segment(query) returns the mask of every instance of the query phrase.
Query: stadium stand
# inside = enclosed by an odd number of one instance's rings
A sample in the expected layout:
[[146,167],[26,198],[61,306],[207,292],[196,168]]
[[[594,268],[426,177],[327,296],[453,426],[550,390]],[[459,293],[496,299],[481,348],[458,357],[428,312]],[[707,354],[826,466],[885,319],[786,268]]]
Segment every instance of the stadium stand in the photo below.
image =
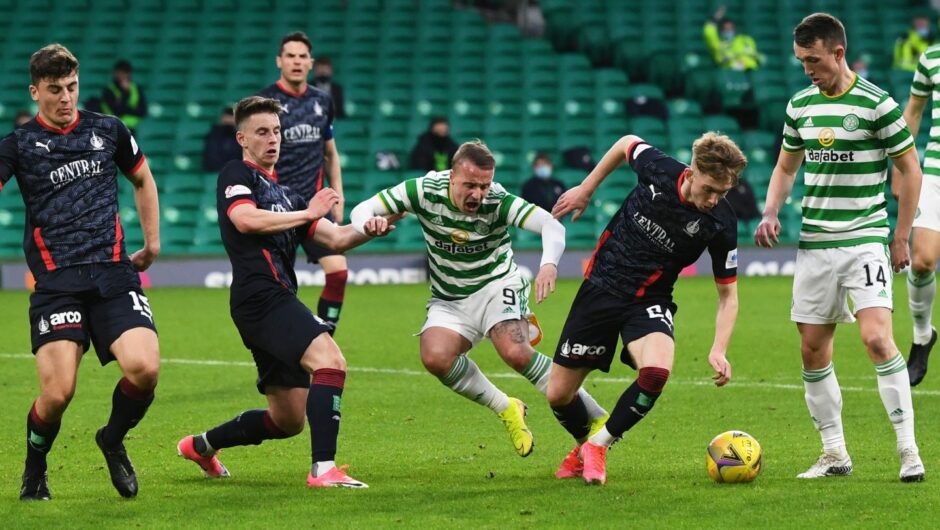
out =
[[[807,83],[800,67],[792,58],[792,29],[803,15],[823,9],[843,18],[849,31],[850,56],[865,53],[873,76],[903,105],[911,77],[889,71],[893,42],[925,0],[687,0],[634,2],[629,10],[617,0],[541,0],[547,26],[544,39],[524,39],[512,23],[488,23],[475,9],[454,7],[449,0],[269,0],[257,3],[228,0],[0,0],[5,15],[0,21],[0,121],[11,121],[17,109],[35,109],[26,89],[29,54],[48,42],[62,42],[80,58],[82,91],[86,99],[106,84],[115,58],[127,58],[135,64],[135,78],[148,88],[152,115],[140,125],[138,141],[147,154],[161,192],[162,228],[165,255],[222,253],[215,215],[215,175],[201,173],[202,138],[222,106],[252,94],[278,77],[273,58],[282,35],[301,28],[314,40],[314,56],[332,56],[338,81],[345,87],[347,118],[336,122],[336,141],[342,157],[347,206],[351,207],[380,188],[417,175],[405,170],[376,170],[376,152],[393,152],[404,165],[409,147],[433,115],[447,115],[457,141],[480,137],[489,143],[498,158],[497,180],[516,193],[539,149],[557,153],[571,147],[586,146],[597,160],[619,135],[634,132],[689,162],[691,142],[707,128],[726,132],[743,145],[752,163],[746,173],[760,199],[766,191],[787,99]],[[749,73],[715,69],[699,33],[704,20],[721,2],[767,55],[767,66]],[[595,213],[568,227],[568,247],[589,249],[635,177],[629,170],[618,170],[596,199]],[[21,258],[23,205],[12,183],[0,195],[0,258]],[[418,224],[407,219],[393,237],[368,245],[363,252],[424,249]],[[120,198],[128,245],[140,243],[129,183],[120,183]],[[661,99],[670,116],[627,115],[626,101],[632,98]],[[798,240],[799,196],[787,212],[785,242]],[[580,182],[584,171],[558,168],[557,174],[568,186]],[[519,247],[538,248],[538,238],[519,234]],[[751,227],[741,224],[741,241],[749,242]],[[917,138],[922,152],[927,136]]]

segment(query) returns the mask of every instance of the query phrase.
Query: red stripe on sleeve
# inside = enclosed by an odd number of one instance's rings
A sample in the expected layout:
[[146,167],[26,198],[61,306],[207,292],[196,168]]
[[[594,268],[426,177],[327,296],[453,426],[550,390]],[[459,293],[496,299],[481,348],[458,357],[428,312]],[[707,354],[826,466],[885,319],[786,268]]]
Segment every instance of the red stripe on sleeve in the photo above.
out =
[[627,163],[631,162],[634,149],[639,145],[646,142],[638,140],[630,144],[626,150],[626,157]]
[[226,215],[230,217],[232,210],[236,207],[242,204],[250,204],[256,207],[256,203],[250,199],[242,199],[234,202],[227,208]]
[[116,226],[115,243],[113,249],[113,254],[112,258],[114,262],[119,262],[121,255],[121,242],[123,239],[123,233],[121,223],[120,224],[119,214],[116,214],[115,218]]
[[44,263],[48,271],[56,270],[56,266],[53,261],[50,253],[41,235],[41,231],[39,227],[36,227],[33,232],[34,240],[39,250]]
[[140,168],[142,166],[146,159],[146,157],[142,155],[140,160],[137,163],[127,174],[128,175],[132,175],[136,173]]
[[736,276],[731,276],[733,277],[725,278],[721,278],[715,277],[715,282],[719,284],[728,284],[735,283],[736,281]]
[[307,231],[306,240],[309,240],[313,238],[316,230],[316,228],[320,220],[321,219],[315,219],[311,224],[311,225]]

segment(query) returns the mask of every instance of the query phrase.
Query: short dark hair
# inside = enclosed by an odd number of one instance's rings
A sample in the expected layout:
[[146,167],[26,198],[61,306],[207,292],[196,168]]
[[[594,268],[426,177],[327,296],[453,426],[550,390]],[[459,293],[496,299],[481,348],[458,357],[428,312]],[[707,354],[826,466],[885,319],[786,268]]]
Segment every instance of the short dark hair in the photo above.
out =
[[449,121],[447,117],[440,115],[436,115],[431,117],[428,128],[430,130],[436,125],[440,123],[448,124],[449,126]]
[[236,127],[240,127],[240,125],[252,115],[263,113],[272,113],[278,115],[284,110],[280,102],[274,99],[266,98],[259,96],[249,96],[237,102],[234,107],[234,112]]
[[312,43],[308,36],[303,31],[297,31],[286,34],[281,41],[279,54],[283,53],[285,44],[289,42],[302,42],[308,47],[308,53],[312,54]]
[[480,139],[466,142],[460,145],[453,157],[452,163],[452,167],[456,167],[460,162],[467,161],[481,169],[487,170],[495,168],[495,159],[489,148]]
[[67,48],[60,44],[54,43],[41,48],[32,54],[29,65],[32,84],[37,86],[42,79],[56,80],[78,72],[79,66],[78,60]]
[[534,164],[540,161],[544,161],[552,164],[552,160],[550,155],[547,152],[541,151],[536,153],[533,159],[533,164]]
[[116,71],[124,72],[128,73],[132,73],[133,69],[132,64],[127,59],[122,59],[117,61],[114,65],[113,70]]
[[804,18],[794,30],[794,40],[797,45],[804,48],[811,48],[817,40],[822,40],[824,46],[831,50],[837,46],[847,47],[847,41],[845,29],[840,20],[828,13],[814,13]]
[[316,59],[316,64],[322,66],[327,66],[332,67],[333,65],[331,57],[325,55],[320,57]]

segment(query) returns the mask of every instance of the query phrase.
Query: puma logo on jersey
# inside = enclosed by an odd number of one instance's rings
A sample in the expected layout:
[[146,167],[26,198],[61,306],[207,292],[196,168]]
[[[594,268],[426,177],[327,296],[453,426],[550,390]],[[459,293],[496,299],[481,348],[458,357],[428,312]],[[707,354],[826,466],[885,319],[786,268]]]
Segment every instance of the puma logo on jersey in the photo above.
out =
[[48,140],[45,144],[41,142],[35,142],[35,147],[40,147],[45,148],[47,152],[51,153],[52,140]]
[[662,192],[657,192],[655,189],[653,184],[650,184],[649,186],[651,193],[651,201],[656,199],[657,196],[662,194]]

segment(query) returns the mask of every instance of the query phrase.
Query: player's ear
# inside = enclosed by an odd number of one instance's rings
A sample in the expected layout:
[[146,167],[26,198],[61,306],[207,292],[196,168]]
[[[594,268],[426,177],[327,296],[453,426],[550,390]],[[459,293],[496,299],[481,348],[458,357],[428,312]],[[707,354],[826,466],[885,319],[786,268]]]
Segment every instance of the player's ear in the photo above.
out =
[[237,130],[236,133],[236,140],[241,147],[243,148],[247,147],[247,140],[244,134],[241,130]]
[[38,92],[38,87],[30,83],[29,88],[29,92],[32,100],[34,101],[38,101],[39,97]]

